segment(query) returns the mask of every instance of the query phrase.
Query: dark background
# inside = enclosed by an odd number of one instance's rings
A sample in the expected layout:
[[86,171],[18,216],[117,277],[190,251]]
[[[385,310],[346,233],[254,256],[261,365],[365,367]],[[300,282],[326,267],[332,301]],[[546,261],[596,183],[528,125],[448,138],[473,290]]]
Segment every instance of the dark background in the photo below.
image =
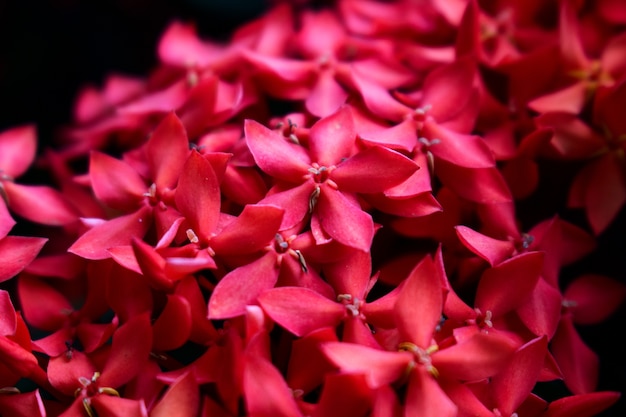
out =
[[[70,123],[73,103],[79,88],[87,83],[101,85],[106,75],[114,72],[130,75],[144,76],[157,64],[156,47],[159,36],[173,19],[195,22],[201,35],[211,38],[225,38],[238,26],[257,17],[267,9],[269,0],[188,0],[184,1],[164,0],[20,0],[8,1],[0,0],[0,130],[25,123],[36,123],[42,145],[50,143],[57,127]],[[603,324],[579,329],[582,335],[591,348],[599,354],[601,361],[601,379],[599,389],[626,392],[626,345],[624,341],[626,308],[622,308],[618,314]],[[605,273],[626,283],[626,216],[623,212],[610,230],[599,238],[600,250],[589,259],[566,270],[564,274],[573,278],[582,271]],[[626,399],[622,398],[618,406],[602,415],[606,417],[626,416]],[[546,387],[546,395],[559,393],[560,387]]]

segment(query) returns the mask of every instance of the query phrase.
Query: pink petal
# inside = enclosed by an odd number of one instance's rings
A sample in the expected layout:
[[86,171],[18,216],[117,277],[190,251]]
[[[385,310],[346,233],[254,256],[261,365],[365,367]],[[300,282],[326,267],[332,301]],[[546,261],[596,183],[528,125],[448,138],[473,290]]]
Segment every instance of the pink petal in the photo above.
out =
[[133,271],[144,275],[147,279],[150,286],[156,289],[168,291],[172,289],[173,285],[173,280],[164,273],[166,262],[162,256],[151,246],[140,239],[133,238],[131,242],[132,250],[135,260],[136,266],[141,270],[137,272],[134,268],[129,268],[125,265],[122,265]]
[[189,95],[189,85],[186,78],[172,84],[161,90],[158,90],[141,96],[137,99],[132,101],[117,108],[117,113],[124,115],[155,113],[165,113],[170,112],[180,107]]
[[333,71],[329,70],[324,70],[319,73],[318,78],[305,102],[306,109],[315,116],[320,117],[326,117],[337,111],[346,101],[348,94],[342,86],[337,82]]
[[346,29],[335,13],[329,9],[324,9],[317,11],[307,10],[302,13],[301,18],[301,27],[295,39],[295,43],[300,51],[305,57],[312,58],[317,58],[326,54],[334,54],[341,44],[346,36]]
[[6,395],[0,396],[0,409],[4,410],[7,417],[19,417],[23,416],[36,417],[46,417],[46,411],[38,388],[34,391],[20,394]]
[[317,186],[315,182],[309,180],[293,188],[282,190],[278,187],[271,190],[265,198],[258,203],[260,205],[271,205],[283,208],[285,210],[281,224],[280,230],[288,230],[300,225],[310,212],[310,206],[311,197]]
[[398,380],[406,371],[413,359],[411,354],[404,352],[391,352],[351,343],[339,342],[329,342],[321,345],[321,349],[328,359],[344,373],[358,373],[366,375],[370,388],[375,389],[392,383]]
[[619,281],[605,276],[594,274],[586,274],[577,278],[568,286],[563,295],[564,302],[572,305],[567,309],[573,313],[573,319],[574,323],[581,325],[597,324],[611,316],[623,303],[626,298],[626,285]]
[[72,359],[69,361],[65,355],[58,356],[50,359],[47,370],[48,375],[51,385],[56,389],[68,395],[72,395],[76,389],[81,387],[79,380],[80,377],[90,379],[97,370],[86,355],[80,351],[74,351],[72,354]]
[[237,268],[227,274],[219,281],[210,298],[208,306],[208,314],[210,319],[223,319],[238,316],[244,314],[246,305],[254,304],[257,298],[262,292],[271,288],[275,285],[278,278],[278,270],[276,262],[276,256],[274,252],[268,252],[267,254],[253,262]]
[[188,220],[193,230],[203,242],[207,242],[214,231],[219,217],[221,198],[218,180],[210,163],[198,152],[192,152],[189,156],[181,174],[175,196],[176,205],[178,209]]
[[570,86],[542,96],[535,99],[528,103],[529,108],[539,113],[556,112],[561,112],[573,114],[579,114],[583,108],[587,98],[588,88],[585,82],[578,82]]
[[312,162],[316,162],[322,166],[329,166],[337,164],[344,158],[349,157],[355,144],[356,136],[354,121],[349,106],[343,106],[332,114],[319,120],[311,127],[309,135],[309,145]]
[[505,415],[509,415],[517,410],[530,393],[537,381],[544,362],[547,352],[548,341],[547,337],[543,336],[530,341],[518,349],[510,363],[502,371],[492,378],[491,382],[498,409]]
[[437,176],[445,185],[461,197],[465,199],[479,203],[494,204],[509,203],[513,200],[507,184],[500,171],[496,167],[475,169],[456,166],[443,160],[438,160],[435,164],[435,168]]
[[56,289],[44,281],[28,275],[22,275],[18,281],[18,289],[21,308],[25,318],[30,325],[38,329],[48,331],[54,331],[61,327],[69,319],[69,315],[73,312],[73,307],[69,301]]
[[588,185],[585,191],[585,207],[588,220],[595,234],[598,235],[606,229],[616,217],[621,209],[626,203],[626,181],[624,177],[622,164],[618,159],[619,157],[613,153],[607,153],[605,156],[597,159],[587,165],[580,174],[587,176]]
[[473,81],[476,70],[474,60],[466,57],[457,60],[451,63],[443,65],[430,72],[424,81],[423,90],[423,97],[421,101],[423,106],[432,106],[427,113],[440,123],[450,119],[456,115],[460,109],[462,109],[471,96],[473,89]]
[[37,134],[35,126],[31,125],[16,127],[0,132],[0,177],[6,175],[14,179],[19,177],[26,172],[35,159],[37,146]]
[[184,126],[174,112],[171,112],[161,121],[151,135],[146,145],[146,155],[152,178],[158,189],[172,189],[176,184],[179,175],[183,168],[189,154],[189,144]]
[[12,303],[10,294],[5,290],[0,290],[0,336],[9,336],[14,334],[16,330],[17,326],[16,313],[14,307]]
[[467,340],[436,352],[432,356],[433,366],[443,375],[464,381],[478,381],[493,376],[502,370],[509,362],[518,346],[507,336],[494,333],[477,333]]
[[172,416],[187,417],[197,417],[200,406],[200,392],[194,376],[192,372],[186,372],[172,383],[163,396],[150,412],[150,417],[168,417]]
[[144,402],[140,400],[136,400],[106,395],[96,395],[91,400],[91,408],[96,412],[98,416],[105,417],[149,417]]
[[406,279],[395,305],[396,316],[397,320],[396,324],[402,341],[411,342],[424,349],[430,347],[435,329],[441,318],[443,306],[443,295],[444,289],[440,280],[433,260],[427,256],[422,259],[414,268]]
[[463,244],[474,253],[488,262],[492,266],[496,265],[500,263],[511,256],[515,250],[514,242],[508,241],[504,241],[492,238],[477,232],[465,226],[455,226],[457,235]]
[[485,271],[480,280],[476,295],[475,306],[485,313],[490,310],[494,317],[499,317],[507,312],[514,310],[527,300],[539,280],[543,265],[544,254],[540,252],[528,252],[509,259]]
[[388,90],[377,83],[356,72],[351,71],[347,76],[346,82],[351,85],[353,89],[359,92],[363,100],[366,107],[375,115],[382,118],[393,121],[398,122],[402,121],[405,116],[410,114],[414,111],[412,109],[399,102],[392,96]]
[[360,133],[359,136],[363,142],[373,145],[378,145],[388,147],[392,149],[405,151],[408,152],[413,150],[417,143],[417,132],[415,120],[408,118],[400,123],[388,128],[381,130],[368,131],[367,133]]
[[245,356],[245,366],[243,376],[243,388],[245,395],[245,402],[247,414],[251,417],[299,417],[302,415],[299,410],[292,393],[278,369],[270,362],[266,359],[260,356],[252,354],[249,351]]
[[620,393],[604,391],[605,392],[596,392],[576,395],[560,398],[551,402],[542,417],[590,417],[598,415],[609,407],[617,402],[621,395]]
[[25,185],[18,184],[11,182],[4,182],[3,185],[9,201],[9,209],[28,220],[41,224],[53,226],[61,226],[78,221],[78,210],[57,190],[47,186]]
[[107,286],[105,295],[107,303],[113,311],[119,318],[120,322],[125,322],[136,316],[152,311],[153,307],[153,297],[150,288],[145,280],[139,275],[116,264],[111,263],[107,277],[109,281]]
[[330,374],[324,382],[324,386],[319,400],[312,417],[332,417],[359,416],[366,415],[372,405],[373,401],[372,396],[373,392],[368,386],[364,375],[360,374]]
[[152,349],[156,351],[169,351],[181,347],[188,339],[190,335],[192,324],[192,318],[191,309],[186,299],[181,296],[168,294],[166,306],[152,326],[153,338]]
[[152,333],[148,314],[144,313],[131,318],[116,330],[113,336],[111,349],[100,378],[98,379],[99,386],[119,387],[125,384],[129,381],[134,378],[148,360],[152,344]]
[[45,243],[49,239],[43,238],[12,236],[8,236],[0,240],[0,258],[3,260],[0,263],[0,282],[5,281],[15,276],[31,263],[39,253]]
[[517,313],[522,321],[535,335],[540,336],[545,335],[551,339],[556,331],[561,316],[562,304],[561,292],[548,283],[544,279],[540,279],[527,302],[522,305],[518,308]]
[[90,174],[91,185],[96,196],[99,200],[109,207],[124,211],[130,211],[136,208],[143,199],[143,195],[149,190],[143,179],[136,170],[125,162],[100,152],[92,151],[90,157],[89,176]]
[[411,372],[406,395],[405,412],[404,416],[426,416],[453,417],[457,416],[458,408],[445,393],[434,378],[421,367],[418,366],[415,370]]
[[[3,199],[0,203],[0,239],[5,238],[16,223],[14,219],[11,216]],[[0,188],[2,187],[0,184]]]
[[152,207],[144,206],[136,212],[107,221],[92,228],[77,239],[68,251],[86,259],[105,259],[110,257],[108,250],[113,247],[130,245],[132,238],[141,238],[145,235],[150,225]]
[[346,307],[306,288],[292,287],[281,287],[269,290],[259,295],[258,302],[271,319],[295,335],[301,337],[315,330],[325,327],[335,327],[346,314]]
[[351,192],[364,193],[374,193],[384,191],[408,179],[419,167],[411,160],[398,152],[379,146],[374,146],[362,151],[340,163],[330,174],[332,180],[336,182],[340,189]]
[[169,25],[161,36],[158,46],[158,54],[159,58],[163,63],[180,67],[191,67],[196,66],[203,67],[214,63],[223,53],[223,48],[215,44],[201,41],[198,36],[195,25],[178,21],[174,21]]
[[244,128],[246,141],[255,161],[263,171],[272,176],[286,181],[298,183],[302,182],[303,176],[307,174],[311,162],[305,149],[299,145],[288,142],[287,139],[277,132],[269,129],[254,120],[246,120]]
[[431,141],[438,140],[428,148],[435,156],[455,165],[462,167],[473,168],[486,168],[493,167],[495,163],[493,154],[483,139],[475,135],[463,134],[446,128],[433,122],[427,121],[421,133],[425,138]]
[[250,254],[260,250],[273,242],[275,236],[278,231],[282,221],[284,210],[276,206],[264,205],[246,205],[240,215],[223,229],[216,237],[211,240],[211,247],[220,255],[245,254]]
[[341,192],[327,186],[322,189],[314,214],[318,219],[323,230],[332,238],[345,245],[367,252],[370,250],[374,234],[374,225],[371,216],[350,200]]

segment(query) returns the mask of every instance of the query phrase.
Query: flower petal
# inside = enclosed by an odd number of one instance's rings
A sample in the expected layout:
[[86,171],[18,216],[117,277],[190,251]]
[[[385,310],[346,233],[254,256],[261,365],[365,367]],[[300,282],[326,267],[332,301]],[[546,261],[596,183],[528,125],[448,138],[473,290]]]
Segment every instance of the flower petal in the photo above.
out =
[[442,314],[444,289],[443,284],[439,278],[440,274],[437,270],[437,266],[430,257],[426,256],[415,266],[406,279],[395,304],[396,318],[396,324],[402,341],[411,342],[423,349],[430,347],[436,326],[438,325]]
[[172,189],[176,184],[179,175],[187,159],[189,152],[189,143],[185,129],[181,121],[174,112],[170,112],[158,125],[151,135],[146,145],[146,155],[152,178],[158,189]]
[[114,247],[130,245],[132,238],[143,238],[150,225],[151,215],[151,208],[144,206],[136,212],[110,220],[95,226],[89,230],[77,239],[68,250],[68,251],[86,259],[105,259],[111,256],[107,250]]
[[573,305],[567,309],[572,312],[574,324],[582,325],[596,324],[606,319],[620,307],[626,298],[626,284],[608,277],[596,274],[585,274],[572,281],[566,289],[563,295],[565,302]]
[[366,374],[369,386],[375,389],[392,383],[398,380],[406,371],[412,361],[412,355],[406,352],[391,352],[351,343],[339,342],[330,342],[321,344],[321,349],[327,357],[341,372],[350,373],[359,373]]
[[272,176],[286,181],[298,183],[302,182],[303,176],[307,174],[311,162],[306,151],[302,146],[291,143],[279,133],[268,128],[253,120],[246,120],[244,127],[246,142],[253,156],[255,161],[261,170]]
[[295,335],[301,337],[315,330],[325,327],[335,327],[346,314],[346,308],[342,305],[327,298],[307,288],[291,287],[278,287],[262,293],[258,298],[258,302],[271,319]]
[[34,125],[26,125],[24,126],[16,127],[0,132],[0,176],[6,175],[14,179],[19,177],[26,172],[35,159],[37,146],[37,133]]
[[163,310],[152,326],[153,338],[152,349],[156,351],[166,351],[173,350],[182,346],[188,339],[190,335],[192,324],[192,320],[191,309],[186,299],[181,296],[167,294],[167,302]]
[[59,226],[72,223],[78,221],[78,210],[67,200],[66,196],[53,188],[47,186],[29,185],[23,185],[10,182],[5,182],[3,185],[9,201],[9,209],[21,216],[36,223],[53,226]]
[[101,375],[98,381],[100,386],[106,386],[116,388],[122,386],[135,377],[149,359],[149,355],[152,345],[152,333],[148,313],[144,313],[131,318],[116,330],[113,336],[111,350]]
[[163,396],[150,412],[150,417],[168,417],[172,416],[187,417],[194,417],[198,415],[198,411],[200,407],[200,393],[194,375],[190,372],[186,372],[174,381],[167,390]]
[[270,205],[246,205],[238,217],[226,226],[222,230],[218,235],[211,240],[211,247],[215,250],[218,255],[250,254],[260,250],[272,242],[281,224],[284,212],[282,208]]
[[31,263],[39,253],[45,243],[49,239],[42,238],[15,236],[8,236],[0,240],[0,259],[3,259],[0,263],[0,282],[5,281],[15,276]]
[[218,180],[209,161],[197,152],[192,152],[187,159],[180,177],[175,196],[176,206],[189,222],[194,232],[205,242],[209,240],[216,227],[219,217],[221,198]]
[[369,252],[373,240],[374,232],[374,226],[373,221],[370,215],[362,210],[357,204],[349,200],[343,193],[329,186],[325,186],[321,192],[314,214],[317,217],[324,232],[334,239],[343,244],[365,252]]
[[89,174],[92,188],[97,198],[106,205],[112,208],[125,211],[130,211],[136,208],[143,198],[143,194],[148,191],[147,185],[137,171],[125,162],[100,152],[92,151],[90,157]]
[[225,319],[245,314],[245,307],[250,304],[254,304],[257,298],[262,292],[271,288],[275,285],[278,278],[278,268],[276,262],[277,260],[274,252],[269,252],[262,257],[246,265],[236,268],[223,277],[218,283],[211,296],[208,305],[208,315],[210,319]]
[[412,160],[397,152],[380,146],[374,146],[360,152],[340,163],[330,174],[331,179],[335,181],[340,189],[350,192],[365,193],[374,193],[384,191],[406,180],[420,168]]
[[492,268],[486,270],[481,277],[478,287],[474,305],[484,313],[491,311],[493,317],[499,317],[507,312],[514,310],[527,300],[539,280],[543,265],[544,254],[540,252],[528,252],[509,259]]
[[548,340],[546,336],[542,336],[528,342],[517,350],[510,363],[499,373],[492,378],[492,382],[494,394],[498,409],[505,415],[509,415],[517,410],[522,403],[528,396],[538,380],[540,372],[543,367],[545,358],[547,354]]
[[351,111],[348,106],[343,106],[332,114],[319,120],[311,127],[309,135],[309,144],[311,160],[323,166],[329,166],[337,164],[344,158],[349,157],[355,144],[356,136],[355,126]]

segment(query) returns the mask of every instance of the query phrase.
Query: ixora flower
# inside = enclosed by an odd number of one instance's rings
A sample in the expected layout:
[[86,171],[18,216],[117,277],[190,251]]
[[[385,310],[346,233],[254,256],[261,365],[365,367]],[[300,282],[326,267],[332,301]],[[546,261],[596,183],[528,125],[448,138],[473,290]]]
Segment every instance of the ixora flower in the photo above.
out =
[[[168,25],[157,45],[158,64],[146,78],[109,74],[100,89],[86,86],[77,96],[73,123],[60,129],[58,141],[38,150],[35,124],[0,131],[0,417],[588,417],[624,415],[623,386],[606,375],[623,343],[598,325],[624,312],[626,294],[620,245],[609,239],[620,234],[626,198],[624,108],[626,104],[624,6],[618,1],[526,1],[304,0],[296,2],[278,1],[267,12],[216,41],[204,38],[191,20]],[[602,339],[610,341],[611,349],[601,350]],[[579,216],[571,208],[583,208],[587,218]]]

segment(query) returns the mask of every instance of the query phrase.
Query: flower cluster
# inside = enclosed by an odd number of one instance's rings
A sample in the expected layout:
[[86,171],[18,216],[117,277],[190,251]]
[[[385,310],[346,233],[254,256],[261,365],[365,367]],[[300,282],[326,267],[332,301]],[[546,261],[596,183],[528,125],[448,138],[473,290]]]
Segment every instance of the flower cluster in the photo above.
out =
[[[111,74],[102,87],[85,87],[77,97],[72,124],[61,129],[57,144],[38,150],[35,126],[19,126],[0,133],[0,416],[361,417],[591,417],[613,406],[621,393],[598,390],[599,358],[579,334],[579,326],[599,323],[619,309],[626,296],[626,283],[600,272],[583,272],[565,281],[562,271],[596,251],[596,239],[610,228],[626,202],[626,30],[626,10],[620,1],[483,1],[340,0],[324,6],[279,2],[261,17],[236,30],[225,43],[200,38],[192,23],[174,22],[158,41],[159,66],[145,79]],[[521,210],[525,201],[548,201],[540,219]],[[546,186],[556,174],[567,177],[566,194]],[[558,395],[542,395],[550,381],[563,381]],[[560,214],[580,210],[580,221],[570,221]]]

